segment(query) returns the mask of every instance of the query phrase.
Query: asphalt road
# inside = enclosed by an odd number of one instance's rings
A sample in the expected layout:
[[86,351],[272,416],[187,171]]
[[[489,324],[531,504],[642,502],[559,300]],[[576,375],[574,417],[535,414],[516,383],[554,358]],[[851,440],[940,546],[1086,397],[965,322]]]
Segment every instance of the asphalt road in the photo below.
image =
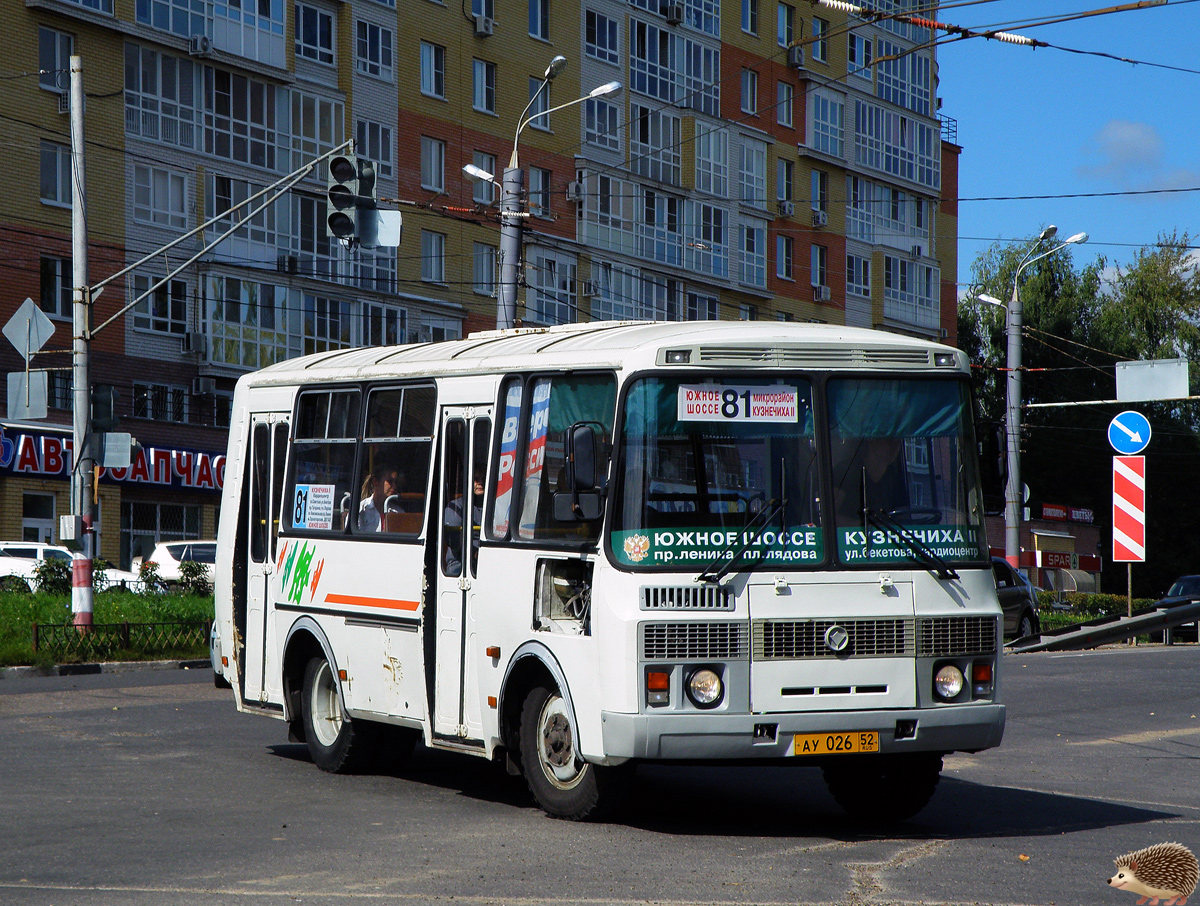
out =
[[468,904],[734,904],[859,903],[1134,904],[1137,896],[1107,887],[1114,856],[1155,843],[1177,840],[1200,853],[1200,646],[1178,646],[1005,657],[1009,726],[1001,748],[973,756],[950,756],[935,800],[912,822],[887,828],[861,828],[844,818],[813,769],[641,768],[627,813],[609,824],[574,824],[548,819],[532,805],[521,783],[478,759],[420,750],[404,770],[365,776],[330,776],[315,769],[279,722],[235,713],[229,693],[213,689],[207,670],[0,680],[0,904],[102,906],[463,903]]

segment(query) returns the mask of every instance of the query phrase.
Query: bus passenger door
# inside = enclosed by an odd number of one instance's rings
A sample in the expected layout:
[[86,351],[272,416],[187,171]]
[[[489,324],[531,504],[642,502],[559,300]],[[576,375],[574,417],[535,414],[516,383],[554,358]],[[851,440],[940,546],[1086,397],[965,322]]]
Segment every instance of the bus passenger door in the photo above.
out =
[[437,589],[434,703],[434,734],[464,738],[480,738],[482,729],[475,659],[467,655],[474,649],[471,610],[475,597],[478,547],[482,518],[483,490],[487,472],[487,456],[490,443],[491,407],[446,407],[442,416],[441,492],[437,514]]
[[274,572],[288,435],[288,415],[284,413],[257,413],[252,415],[250,455],[247,464],[246,486],[248,497],[246,510],[248,545],[245,625],[241,627],[243,646],[240,675],[243,701],[250,704],[265,702],[268,697],[267,662],[273,643],[274,626],[269,617],[269,585]]

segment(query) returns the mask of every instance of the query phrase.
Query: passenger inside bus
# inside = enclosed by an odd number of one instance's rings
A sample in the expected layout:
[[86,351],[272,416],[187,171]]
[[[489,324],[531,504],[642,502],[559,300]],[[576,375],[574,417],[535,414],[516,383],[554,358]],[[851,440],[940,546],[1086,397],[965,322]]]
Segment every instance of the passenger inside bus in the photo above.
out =
[[381,462],[365,477],[362,491],[363,497],[359,506],[357,528],[359,532],[374,532],[383,531],[383,514],[403,512],[399,498],[402,483],[399,471],[395,466]]
[[[464,523],[464,498],[460,495],[449,502],[445,509],[443,522],[445,542],[444,547],[445,575],[450,576],[461,575],[461,562],[460,553],[462,546],[462,531]],[[482,520],[482,511],[484,488],[482,477],[476,477],[473,482],[470,530],[473,560],[477,556]]]

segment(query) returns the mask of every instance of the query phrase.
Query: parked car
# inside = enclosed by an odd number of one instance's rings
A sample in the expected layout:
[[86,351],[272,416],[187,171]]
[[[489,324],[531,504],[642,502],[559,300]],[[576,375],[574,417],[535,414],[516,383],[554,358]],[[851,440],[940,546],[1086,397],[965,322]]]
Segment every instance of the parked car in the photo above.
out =
[[33,590],[37,584],[36,574],[37,560],[0,555],[0,591],[11,591],[28,592]]
[[[1176,580],[1163,598],[1156,602],[1156,606],[1170,606],[1200,599],[1200,575],[1186,575],[1180,577]],[[1196,621],[1178,626],[1171,630],[1172,639],[1178,641],[1198,641],[1198,625]]]
[[1038,633],[1040,629],[1040,624],[1037,614],[1037,590],[1023,574],[1016,570],[1003,558],[993,557],[991,562],[1000,604],[1004,618],[1004,633],[1006,638],[1020,638]]
[[[69,565],[74,556],[71,551],[64,547],[43,542],[0,542],[0,577],[13,576],[22,579],[31,590],[36,588],[36,568],[38,560],[64,560]],[[103,591],[123,588],[139,593],[145,589],[137,573],[116,568],[111,562],[103,560],[104,577],[102,582],[96,583],[96,590]],[[18,564],[6,563],[8,559],[17,560]]]
[[156,563],[160,580],[169,587],[176,585],[181,581],[180,563],[190,561],[206,564],[208,576],[211,582],[216,552],[216,541],[178,541],[159,543],[145,561]]

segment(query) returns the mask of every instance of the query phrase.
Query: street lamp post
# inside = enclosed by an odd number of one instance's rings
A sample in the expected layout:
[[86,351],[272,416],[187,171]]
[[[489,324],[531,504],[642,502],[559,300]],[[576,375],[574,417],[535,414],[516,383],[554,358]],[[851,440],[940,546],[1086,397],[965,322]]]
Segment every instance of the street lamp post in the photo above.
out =
[[[502,174],[500,205],[501,233],[499,253],[500,271],[496,327],[500,330],[514,327],[524,226],[525,213],[522,203],[525,187],[525,176],[518,163],[518,144],[522,131],[531,121],[591,99],[607,96],[620,91],[622,86],[619,82],[609,82],[595,88],[586,95],[528,117],[529,111],[548,85],[567,63],[566,57],[559,55],[553,58],[545,71],[542,83],[532,96],[518,119],[510,159]],[[469,163],[462,169],[470,176],[497,184],[494,176]]]
[[1056,227],[1048,226],[1040,234],[1020,263],[1014,275],[1012,296],[1008,308],[1007,331],[1007,395],[1006,418],[1007,452],[1007,478],[1005,494],[1005,558],[1014,569],[1020,569],[1020,508],[1022,504],[1022,487],[1020,471],[1020,438],[1022,395],[1022,356],[1021,333],[1023,309],[1019,293],[1020,275],[1026,267],[1060,250],[1068,245],[1086,242],[1089,235],[1085,232],[1077,233],[1047,251],[1034,255],[1042,242],[1053,238],[1057,231]]

